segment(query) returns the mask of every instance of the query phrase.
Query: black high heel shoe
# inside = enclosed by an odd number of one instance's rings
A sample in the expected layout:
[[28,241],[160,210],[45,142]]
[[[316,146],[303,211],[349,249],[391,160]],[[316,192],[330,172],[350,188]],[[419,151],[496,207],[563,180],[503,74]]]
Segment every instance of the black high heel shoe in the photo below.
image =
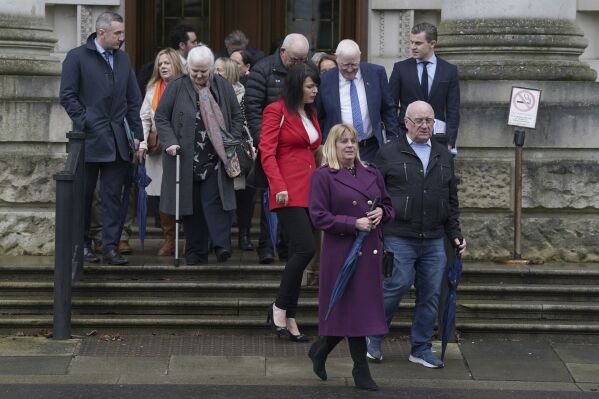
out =
[[286,326],[282,327],[276,325],[274,319],[273,313],[273,309],[274,303],[269,306],[269,309],[267,314],[266,323],[270,325],[271,329],[276,333],[279,338],[283,337],[284,338],[289,337],[291,340],[291,336]]
[[290,341],[295,342],[309,342],[310,340],[311,339],[307,336],[303,334],[293,335],[289,330],[289,335],[288,337]]

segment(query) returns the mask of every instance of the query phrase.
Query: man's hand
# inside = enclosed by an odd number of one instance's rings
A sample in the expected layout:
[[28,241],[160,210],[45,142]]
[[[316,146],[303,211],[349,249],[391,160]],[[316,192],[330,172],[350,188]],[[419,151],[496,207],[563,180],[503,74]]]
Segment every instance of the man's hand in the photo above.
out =
[[136,154],[137,160],[139,164],[143,164],[145,160],[146,153],[146,149],[140,148],[136,151]]
[[455,246],[458,250],[459,257],[460,256],[461,256],[465,253],[466,247],[466,240],[464,239],[460,242],[461,241],[457,238],[454,239]]

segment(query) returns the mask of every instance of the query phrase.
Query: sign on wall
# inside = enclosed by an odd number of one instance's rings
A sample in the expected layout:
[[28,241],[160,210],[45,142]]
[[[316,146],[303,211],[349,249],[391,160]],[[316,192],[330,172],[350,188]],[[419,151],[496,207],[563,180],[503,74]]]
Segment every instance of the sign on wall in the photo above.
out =
[[529,88],[517,87],[513,86],[512,89],[510,105],[510,110],[508,120],[508,125],[513,126],[535,129],[541,93],[541,90]]

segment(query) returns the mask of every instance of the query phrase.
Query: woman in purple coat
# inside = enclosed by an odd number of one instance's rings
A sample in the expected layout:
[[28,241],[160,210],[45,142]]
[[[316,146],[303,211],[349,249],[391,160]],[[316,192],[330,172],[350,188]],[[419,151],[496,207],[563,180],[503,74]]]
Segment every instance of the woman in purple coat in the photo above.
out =
[[[323,154],[326,164],[313,173],[309,203],[310,216],[314,227],[324,232],[321,256],[319,303],[319,334],[321,338],[313,344],[309,352],[315,374],[323,380],[327,379],[325,364],[327,356],[343,338],[347,336],[351,356],[354,363],[352,374],[357,388],[371,390],[378,389],[370,374],[366,356],[367,351],[365,337],[375,333],[384,334],[389,330],[385,321],[382,285],[382,235],[379,223],[394,219],[394,212],[390,198],[385,188],[383,178],[376,167],[362,163],[359,159],[357,133],[351,125],[339,124],[332,128],[323,147]],[[344,292],[325,321],[325,316],[336,279],[359,230],[369,232],[362,246],[354,274],[349,281]],[[368,210],[376,198],[380,199],[380,205],[373,211]]]

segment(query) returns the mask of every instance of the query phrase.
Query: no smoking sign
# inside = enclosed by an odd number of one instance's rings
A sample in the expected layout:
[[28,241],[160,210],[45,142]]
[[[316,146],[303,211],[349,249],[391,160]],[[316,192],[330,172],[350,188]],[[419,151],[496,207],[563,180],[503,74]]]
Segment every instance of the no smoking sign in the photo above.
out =
[[541,91],[536,89],[517,87],[512,87],[509,117],[508,120],[508,125],[535,129],[536,124],[537,115]]

